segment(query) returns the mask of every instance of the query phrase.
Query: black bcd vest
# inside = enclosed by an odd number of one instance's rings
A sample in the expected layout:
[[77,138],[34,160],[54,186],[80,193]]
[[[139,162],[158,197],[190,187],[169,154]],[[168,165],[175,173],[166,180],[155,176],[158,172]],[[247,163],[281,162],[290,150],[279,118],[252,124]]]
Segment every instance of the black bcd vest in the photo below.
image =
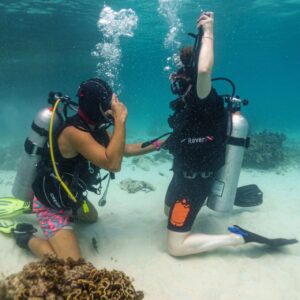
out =
[[101,180],[100,169],[85,159],[82,155],[78,154],[76,157],[67,159],[62,156],[59,150],[57,141],[60,134],[66,127],[73,126],[81,130],[90,132],[93,137],[97,142],[106,147],[109,142],[109,137],[106,130],[95,131],[91,131],[88,125],[80,119],[78,115],[68,118],[64,124],[55,132],[53,148],[57,168],[61,178],[77,199],[76,203],[71,199],[69,197],[55,176],[53,169],[48,143],[46,143],[42,156],[42,158],[37,167],[37,175],[32,185],[35,195],[42,204],[55,209],[63,209],[76,208],[81,206],[87,190],[92,191],[97,193],[101,186]]
[[185,171],[190,172],[214,172],[224,165],[225,161],[226,138],[227,126],[227,114],[222,97],[219,96],[213,88],[208,97],[204,99],[197,99],[196,91],[192,91],[185,99],[179,98],[177,103],[173,104],[175,110],[174,114],[169,117],[168,122],[173,131],[166,143],[166,147],[174,157],[173,170],[177,172]]

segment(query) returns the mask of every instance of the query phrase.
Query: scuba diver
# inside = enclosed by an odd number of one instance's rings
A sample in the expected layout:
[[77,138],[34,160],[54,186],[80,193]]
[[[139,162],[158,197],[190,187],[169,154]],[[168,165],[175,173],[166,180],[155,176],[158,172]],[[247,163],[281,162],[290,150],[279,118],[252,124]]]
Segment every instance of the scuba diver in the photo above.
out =
[[229,234],[221,235],[211,235],[199,233],[191,233],[192,226],[199,211],[204,204],[211,191],[215,175],[224,165],[227,139],[227,127],[228,119],[223,99],[212,86],[212,80],[211,76],[214,62],[214,14],[210,12],[203,12],[198,19],[197,23],[198,33],[194,47],[187,47],[182,49],[180,55],[182,66],[177,72],[172,74],[170,78],[172,82],[172,91],[180,97],[169,104],[175,113],[167,119],[173,131],[162,147],[169,150],[173,157],[173,177],[167,190],[165,201],[165,212],[168,217],[167,245],[169,254],[176,256],[184,256],[212,250],[226,246],[236,246],[251,242],[259,243],[276,247],[297,243],[297,239],[270,239],[246,230],[236,225],[228,227]]
[[[33,235],[37,230],[30,224],[4,221],[0,225],[0,231],[13,234],[19,247],[31,250],[38,258],[48,254],[54,254],[58,257],[64,259],[70,257],[77,261],[81,256],[80,248],[71,224],[72,219],[91,223],[97,221],[97,211],[87,199],[86,195],[88,190],[98,193],[95,186],[99,185],[103,179],[100,175],[100,169],[108,170],[109,178],[113,178],[113,173],[120,171],[123,156],[130,156],[144,154],[156,150],[155,143],[141,149],[141,144],[125,144],[126,130],[127,108],[118,98],[106,82],[97,78],[93,78],[81,83],[77,91],[78,101],[78,109],[75,115],[66,118],[52,135],[53,123],[50,122],[49,139],[45,144],[45,151],[40,151],[36,148],[37,143],[26,139],[25,148],[29,160],[28,165],[23,165],[21,169],[28,171],[28,178],[30,178],[29,170],[33,165],[36,173],[33,177],[33,182],[27,188],[29,192],[24,193],[25,189],[17,175],[13,191],[14,195],[19,194],[29,194],[28,198],[32,201],[31,206],[41,228],[47,239],[39,238]],[[39,117],[39,122],[34,121],[32,127],[36,141],[38,132],[40,140],[44,134],[44,129],[40,125],[45,118],[45,112],[56,116],[56,106],[59,102],[64,100],[69,102],[68,98],[58,94],[51,93],[50,98],[55,107],[50,109],[46,108]],[[23,207],[16,209],[21,200],[15,199],[16,204],[12,207],[11,216],[20,212],[29,212],[30,209],[28,203],[23,201]],[[30,159],[37,157],[37,152],[41,157],[36,168]],[[8,208],[13,199],[5,199]],[[114,126],[111,134],[107,129],[110,125]],[[103,205],[103,198],[98,205]],[[26,179],[23,173],[23,182]],[[4,210],[1,215],[6,215]],[[31,188],[33,192],[31,197]]]

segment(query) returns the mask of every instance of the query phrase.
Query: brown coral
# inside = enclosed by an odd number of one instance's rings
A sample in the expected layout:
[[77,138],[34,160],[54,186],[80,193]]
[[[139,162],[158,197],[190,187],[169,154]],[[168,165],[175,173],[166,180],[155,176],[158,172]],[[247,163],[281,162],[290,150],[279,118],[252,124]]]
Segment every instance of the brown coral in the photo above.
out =
[[107,299],[122,300],[139,300],[144,298],[143,292],[135,291],[132,282],[124,272],[115,270],[109,271],[105,269],[97,270],[92,264],[85,261],[83,259],[76,261],[69,259],[65,261],[52,256],[49,256],[40,262],[34,262],[25,266],[21,272],[9,276],[0,282],[0,295],[2,300],[37,300],[41,299],[52,300],[103,300]]
[[250,136],[250,148],[246,149],[243,163],[243,167],[247,167],[261,169],[267,169],[276,167],[284,161],[285,157],[283,144],[287,137],[284,134],[271,132],[265,130],[254,134]]
[[147,182],[135,180],[128,178],[123,180],[120,183],[120,188],[124,190],[127,190],[128,193],[135,193],[139,191],[149,192],[155,190],[155,187],[151,184]]

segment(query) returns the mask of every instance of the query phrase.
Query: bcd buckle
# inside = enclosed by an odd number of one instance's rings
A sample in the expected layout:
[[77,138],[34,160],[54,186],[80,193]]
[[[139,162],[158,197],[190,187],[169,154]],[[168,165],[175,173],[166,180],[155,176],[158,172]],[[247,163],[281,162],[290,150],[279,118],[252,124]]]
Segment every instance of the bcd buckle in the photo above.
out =
[[213,174],[213,172],[208,171],[206,172],[201,172],[201,177],[204,179],[206,179],[212,176]]
[[198,174],[197,172],[183,171],[183,174],[184,178],[189,179],[195,179]]

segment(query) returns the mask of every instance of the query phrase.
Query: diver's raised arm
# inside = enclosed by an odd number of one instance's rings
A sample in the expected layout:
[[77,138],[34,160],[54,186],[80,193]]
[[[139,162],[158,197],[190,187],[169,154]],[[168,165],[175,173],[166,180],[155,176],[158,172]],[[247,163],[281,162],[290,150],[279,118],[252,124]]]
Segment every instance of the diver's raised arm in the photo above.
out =
[[211,12],[203,12],[200,16],[198,20],[198,24],[197,25],[198,29],[202,28],[203,34],[201,43],[202,43],[199,54],[198,64],[197,81],[197,94],[200,99],[206,98],[210,92],[211,88],[211,76],[214,60],[214,47],[213,43],[214,35],[213,25],[214,21],[214,14]]
[[113,94],[111,102],[111,110],[107,111],[114,120],[114,127],[112,135],[111,134],[109,143],[106,148],[96,141],[90,133],[79,129],[73,126],[69,126],[63,131],[62,135],[76,152],[81,154],[86,159],[98,167],[103,168],[111,172],[116,172],[120,171],[125,148],[126,121],[127,115],[127,109],[123,103],[118,100],[117,96]]

